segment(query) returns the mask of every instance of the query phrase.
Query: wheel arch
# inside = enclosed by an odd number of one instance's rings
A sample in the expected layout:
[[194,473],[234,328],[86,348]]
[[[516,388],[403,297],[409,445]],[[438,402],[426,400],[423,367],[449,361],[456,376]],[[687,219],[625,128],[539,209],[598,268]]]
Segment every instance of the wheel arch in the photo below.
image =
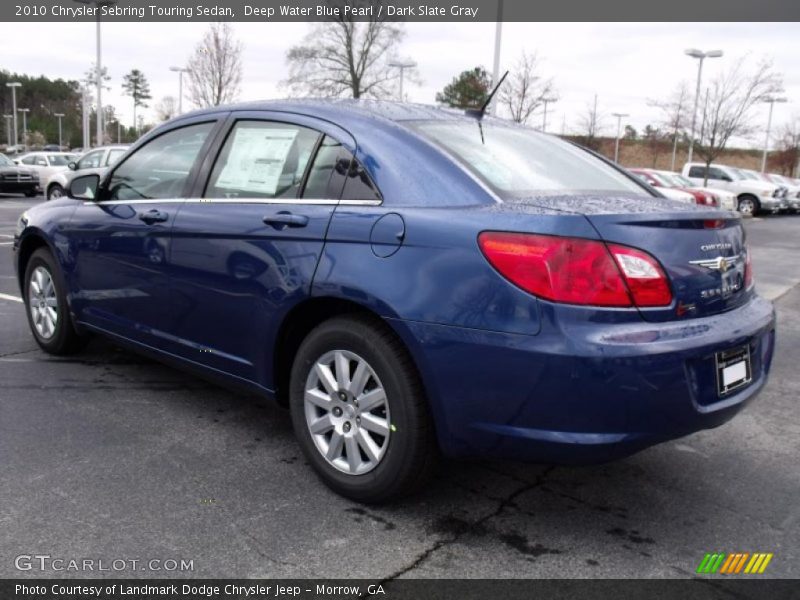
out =
[[24,294],[24,277],[28,262],[35,251],[43,247],[49,250],[56,260],[59,260],[53,248],[42,233],[35,231],[26,235],[21,239],[17,253],[17,278],[20,291]]
[[332,318],[345,315],[358,315],[366,317],[392,332],[403,346],[416,370],[430,403],[423,375],[424,370],[419,363],[419,357],[409,345],[409,340],[396,329],[391,322],[371,309],[354,301],[330,296],[310,298],[298,304],[284,317],[274,343],[273,360],[273,379],[272,384],[275,398],[281,405],[288,406],[288,398],[291,368],[298,350],[302,342],[315,327]]

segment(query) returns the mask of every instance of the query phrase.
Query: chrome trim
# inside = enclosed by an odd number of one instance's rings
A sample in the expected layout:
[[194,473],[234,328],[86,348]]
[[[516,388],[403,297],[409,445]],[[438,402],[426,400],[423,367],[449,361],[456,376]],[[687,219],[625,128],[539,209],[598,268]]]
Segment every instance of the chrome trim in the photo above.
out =
[[694,261],[689,261],[689,264],[695,265],[718,271],[725,272],[732,268],[734,268],[741,255],[736,255],[732,256],[726,257],[719,256],[713,259],[698,260]]
[[118,205],[131,205],[165,203],[182,203],[215,204],[256,204],[279,205],[311,205],[378,206],[382,205],[382,200],[352,200],[289,198],[261,199],[256,198],[191,198],[187,199],[151,199],[95,201],[85,201],[83,205],[101,205],[105,206]]

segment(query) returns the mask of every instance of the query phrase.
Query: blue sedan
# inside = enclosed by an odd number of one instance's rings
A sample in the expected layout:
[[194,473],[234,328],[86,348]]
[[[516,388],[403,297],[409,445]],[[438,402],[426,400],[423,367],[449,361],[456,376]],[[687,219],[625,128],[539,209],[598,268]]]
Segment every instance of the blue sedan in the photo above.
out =
[[772,304],[756,295],[743,225],[736,214],[669,201],[604,159],[574,145],[495,118],[423,106],[363,101],[282,101],[220,107],[181,116],[145,135],[108,173],[74,178],[67,197],[31,208],[20,218],[14,244],[16,268],[33,336],[47,353],[77,352],[93,333],[202,375],[288,405],[299,445],[323,481],[341,494],[366,503],[387,500],[420,488],[432,474],[439,457],[479,456],[563,463],[602,462],[727,421],[764,389],[773,353],[775,320]]

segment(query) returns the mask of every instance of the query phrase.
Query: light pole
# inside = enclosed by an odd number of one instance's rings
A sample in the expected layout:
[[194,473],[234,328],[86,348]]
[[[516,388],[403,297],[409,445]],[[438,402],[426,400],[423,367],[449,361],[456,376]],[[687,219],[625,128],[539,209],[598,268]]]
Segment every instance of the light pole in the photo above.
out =
[[3,116],[6,120],[7,142],[7,146],[12,146],[11,127],[11,120],[13,119],[12,115],[4,114]]
[[769,103],[769,108],[768,119],[763,152],[761,168],[761,172],[764,173],[766,169],[768,151],[773,109],[775,103],[786,103],[788,99],[784,98],[767,97],[763,102]]
[[393,61],[388,63],[388,66],[398,68],[400,71],[399,94],[400,103],[404,101],[403,90],[404,73],[405,69],[409,68],[413,68],[417,66],[417,63],[409,60],[404,62],[402,61]]
[[92,4],[97,8],[96,35],[96,71],[95,75],[96,83],[97,103],[98,109],[96,114],[97,146],[104,144],[103,136],[104,128],[103,124],[102,97],[102,72],[101,27],[101,21],[100,16],[102,7],[112,6],[117,3],[117,0],[73,0],[76,2],[87,5]]
[[612,113],[612,117],[613,116],[617,118],[618,124],[615,145],[615,149],[614,162],[619,164],[619,148],[621,132],[621,122],[622,118],[628,117],[630,114],[620,113]]
[[10,82],[5,85],[11,88],[12,92],[12,107],[13,123],[14,145],[16,145],[19,143],[18,132],[17,109],[16,100],[16,89],[23,85],[19,82]]
[[23,145],[27,146],[27,114],[31,110],[27,108],[18,108],[17,111],[23,114]]
[[716,50],[704,52],[696,49],[686,49],[685,54],[694,58],[698,59],[698,68],[696,90],[691,126],[691,130],[688,153],[687,162],[692,162],[695,129],[696,123],[696,116],[698,105],[701,85],[702,69],[704,58],[714,58],[723,56],[722,50]]
[[178,115],[182,114],[182,108],[183,88],[182,83],[183,73],[187,73],[190,72],[190,69],[183,67],[172,66],[168,69],[173,72],[177,72],[179,75],[179,84],[178,107]]
[[54,116],[58,118],[59,143],[59,149],[61,149],[62,145],[62,118],[66,115],[62,113],[54,113]]
[[[497,20],[496,23],[495,40],[493,64],[492,85],[496,85],[499,80],[500,72],[500,58],[502,38],[503,0],[498,0]],[[493,101],[489,108],[491,114],[496,116],[496,108],[497,104]]]
[[542,132],[546,132],[547,120],[547,108],[549,103],[553,103],[557,102],[558,98],[554,97],[547,97],[542,99],[543,105],[543,117]]

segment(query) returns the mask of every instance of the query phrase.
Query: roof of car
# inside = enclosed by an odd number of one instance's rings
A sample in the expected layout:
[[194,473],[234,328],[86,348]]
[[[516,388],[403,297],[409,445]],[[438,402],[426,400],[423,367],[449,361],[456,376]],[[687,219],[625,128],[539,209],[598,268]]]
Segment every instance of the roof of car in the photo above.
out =
[[[266,100],[227,105],[194,111],[181,116],[188,117],[224,111],[256,111],[261,110],[294,112],[313,115],[334,120],[343,117],[377,118],[396,122],[418,120],[457,120],[474,121],[474,117],[467,116],[463,110],[422,104],[370,99],[321,99],[306,98],[300,99]],[[506,122],[487,115],[486,121]]]

